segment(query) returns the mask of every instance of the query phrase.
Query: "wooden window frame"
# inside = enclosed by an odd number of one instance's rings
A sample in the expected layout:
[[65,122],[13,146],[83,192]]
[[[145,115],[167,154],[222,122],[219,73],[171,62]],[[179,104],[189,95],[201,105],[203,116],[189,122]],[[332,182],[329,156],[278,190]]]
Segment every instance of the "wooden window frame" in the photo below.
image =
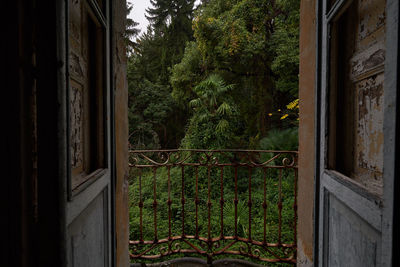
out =
[[[325,168],[336,171],[344,176],[349,177],[351,176],[354,160],[351,155],[354,151],[354,112],[355,107],[354,92],[351,90],[345,90],[346,86],[346,75],[349,71],[347,69],[340,71],[339,68],[344,67],[344,62],[345,52],[340,44],[346,43],[347,35],[338,33],[342,17],[348,10],[355,1],[350,1],[337,1],[327,13],[329,23],[328,28],[329,37],[328,44],[328,52],[329,59],[327,64],[328,68],[327,75],[328,75],[327,84],[328,105],[327,110],[328,134]],[[343,158],[343,160],[338,160],[338,157]],[[344,105],[339,105],[340,101]],[[332,40],[336,41],[334,44]]]
[[[97,0],[82,0],[86,10],[80,16],[86,16],[88,23],[87,28],[88,38],[95,38],[95,40],[88,40],[88,46],[94,45],[95,52],[89,51],[89,68],[88,75],[89,85],[84,102],[85,108],[84,113],[86,114],[84,130],[85,142],[84,140],[83,154],[84,166],[80,173],[72,169],[71,160],[71,156],[70,137],[67,141],[68,145],[68,175],[67,190],[69,201],[108,172],[110,163],[109,163],[107,117],[107,84],[108,80],[105,77],[107,72],[106,59],[109,53],[106,51],[107,33],[107,28],[108,24],[105,6],[108,4],[108,0],[103,0],[103,7],[100,7]],[[70,30],[68,26],[66,33],[66,42],[67,66],[69,66],[69,57],[70,53],[69,34]],[[70,87],[73,82],[69,72],[67,70],[67,103],[70,103]],[[66,24],[69,25],[69,9],[67,4],[66,11]],[[68,136],[71,135],[70,117],[67,121]],[[67,115],[71,115],[70,105],[67,105]],[[97,136],[93,137],[94,132],[97,132]]]

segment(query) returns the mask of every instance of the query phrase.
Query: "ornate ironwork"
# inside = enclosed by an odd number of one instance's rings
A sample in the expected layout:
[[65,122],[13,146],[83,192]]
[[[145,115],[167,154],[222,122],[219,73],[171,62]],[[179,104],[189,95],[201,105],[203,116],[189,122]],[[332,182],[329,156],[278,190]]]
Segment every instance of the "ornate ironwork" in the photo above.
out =
[[[131,184],[131,206],[134,210],[132,216],[138,219],[138,223],[131,226],[130,257],[135,260],[147,260],[156,259],[175,254],[193,254],[206,257],[209,264],[218,255],[236,255],[256,259],[262,262],[279,262],[296,263],[297,191],[297,151],[240,150],[177,150],[130,150]],[[143,221],[145,208],[147,212],[152,208],[152,223]],[[143,182],[152,187],[152,194],[143,195]],[[157,188],[167,191],[167,196],[162,203]],[[152,237],[144,235],[144,227],[151,227]],[[168,225],[168,231],[160,232],[160,224]],[[234,194],[227,195],[225,187],[230,187]],[[218,222],[213,221],[216,213],[220,217]],[[240,221],[245,213],[247,222]],[[226,210],[229,203],[234,210]],[[233,224],[228,227],[227,222],[232,222],[233,215]]]

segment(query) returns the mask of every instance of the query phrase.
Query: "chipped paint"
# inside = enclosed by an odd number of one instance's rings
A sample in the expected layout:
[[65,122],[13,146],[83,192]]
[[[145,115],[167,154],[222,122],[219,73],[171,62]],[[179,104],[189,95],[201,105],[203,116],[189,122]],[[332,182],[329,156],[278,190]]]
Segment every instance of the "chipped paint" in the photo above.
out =
[[358,2],[359,20],[358,35],[357,50],[363,50],[380,41],[384,37],[386,16],[385,9],[385,1],[367,0],[359,0]]
[[355,147],[356,165],[354,169],[356,179],[357,179],[372,191],[377,193],[381,192],[382,184],[383,160],[383,142],[384,138],[383,133],[383,88],[384,76],[382,73],[363,80],[357,84],[358,102],[357,108],[358,110],[357,114]]
[[384,43],[380,42],[361,52],[352,57],[351,62],[351,70],[350,79],[354,82],[361,80],[370,76],[377,73],[384,71],[385,53]]
[[358,24],[354,33],[355,46],[350,61],[350,69],[349,78],[353,85],[355,106],[354,127],[354,163],[352,177],[363,185],[370,191],[377,194],[381,194],[383,185],[383,145],[384,141],[383,126],[383,121],[384,67],[386,53],[385,48],[385,22],[386,18],[385,9],[385,1],[367,0],[358,0]]

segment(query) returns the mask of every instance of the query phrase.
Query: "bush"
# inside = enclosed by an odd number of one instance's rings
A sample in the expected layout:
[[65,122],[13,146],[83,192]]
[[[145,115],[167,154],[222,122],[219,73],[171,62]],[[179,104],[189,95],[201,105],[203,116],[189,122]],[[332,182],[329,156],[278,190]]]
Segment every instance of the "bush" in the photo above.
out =
[[273,129],[269,131],[268,136],[260,140],[259,144],[259,148],[263,150],[282,150],[297,151],[298,149],[298,129],[297,127],[295,128],[290,128],[282,130],[277,129]]

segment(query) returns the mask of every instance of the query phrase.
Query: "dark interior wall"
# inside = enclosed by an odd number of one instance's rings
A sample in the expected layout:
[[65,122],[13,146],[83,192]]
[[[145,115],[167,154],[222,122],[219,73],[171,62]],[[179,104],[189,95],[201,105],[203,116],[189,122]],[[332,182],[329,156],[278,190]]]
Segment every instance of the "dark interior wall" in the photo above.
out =
[[64,214],[65,192],[65,156],[62,151],[65,141],[60,146],[59,137],[61,106],[59,96],[63,87],[60,82],[60,72],[65,71],[65,58],[61,57],[60,44],[64,43],[60,26],[62,22],[62,12],[65,1],[35,1],[19,0],[4,2],[2,8],[7,11],[5,16],[6,20],[3,34],[8,37],[1,40],[6,50],[2,61],[6,70],[3,80],[2,112],[6,126],[4,142],[5,168],[2,177],[1,196],[6,199],[2,203],[1,211],[5,218],[1,220],[4,227],[5,236],[2,240],[6,249],[2,251],[5,255],[0,259],[0,266],[65,266]]
[[[2,72],[4,94],[1,101],[2,112],[8,110],[10,113],[3,122],[10,127],[4,132],[5,138],[3,141],[3,151],[8,155],[3,162],[5,169],[3,186],[0,187],[2,199],[1,204],[1,212],[5,219],[1,221],[2,229],[4,229],[5,237],[2,243],[8,245],[0,258],[0,266],[6,266],[20,264],[22,263],[16,258],[17,252],[21,250],[22,240],[21,221],[21,215],[19,211],[21,210],[21,194],[16,192],[20,191],[20,163],[19,165],[20,150],[19,146],[15,146],[19,143],[19,120],[20,112],[15,104],[20,102],[21,93],[19,84],[18,65],[15,59],[19,57],[18,44],[18,1],[6,2],[5,8],[13,15],[13,19],[5,25],[7,25],[5,34],[8,38],[3,42],[5,51],[8,51],[3,59],[3,70],[7,67],[6,73]],[[14,208],[9,204],[14,203]],[[15,105],[10,105],[12,101]]]
[[5,1],[2,6],[7,13],[2,19],[3,30],[2,35],[8,38],[2,38],[3,49],[2,94],[1,109],[3,116],[3,124],[2,131],[4,135],[2,150],[3,154],[3,159],[2,185],[0,190],[2,199],[1,204],[1,223],[4,235],[2,255],[0,259],[0,266],[28,266],[33,260],[33,254],[30,249],[33,239],[33,223],[35,219],[35,206],[33,200],[34,196],[33,191],[35,184],[33,180],[34,175],[34,160],[33,156],[34,138],[33,132],[34,130],[32,109],[34,101],[33,90],[34,72],[32,68],[33,38],[33,7],[31,1]]
[[35,12],[36,37],[37,79],[36,77],[37,95],[37,173],[38,178],[37,191],[38,206],[35,247],[39,249],[35,253],[37,266],[66,266],[65,229],[65,225],[66,181],[66,157],[61,145],[67,143],[59,140],[61,124],[65,123],[62,119],[63,105],[60,101],[60,95],[64,93],[65,84],[59,83],[59,76],[66,64],[65,53],[60,53],[59,48],[64,45],[65,39],[60,23],[61,15],[66,10],[61,6],[66,2],[60,0],[56,1],[37,1]]

